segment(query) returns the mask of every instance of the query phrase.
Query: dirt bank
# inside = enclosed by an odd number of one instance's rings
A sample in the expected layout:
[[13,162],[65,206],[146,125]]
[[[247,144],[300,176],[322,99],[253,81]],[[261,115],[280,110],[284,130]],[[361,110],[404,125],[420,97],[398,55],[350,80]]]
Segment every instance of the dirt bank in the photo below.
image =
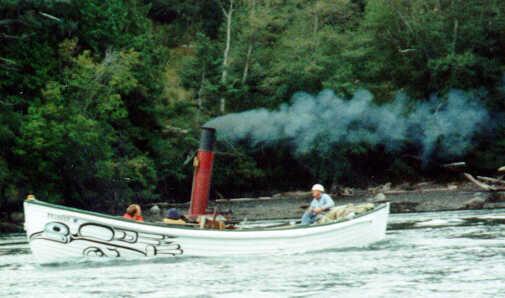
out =
[[[392,213],[445,211],[454,210],[485,209],[505,208],[505,192],[487,192],[475,187],[471,184],[465,183],[445,185],[438,185],[426,183],[409,187],[392,187],[387,185],[366,189],[346,189],[330,194],[337,205],[341,205],[350,203],[357,204],[365,202],[371,202],[375,203],[390,202]],[[307,206],[311,200],[310,192],[288,192],[276,194],[269,197],[221,199],[209,202],[209,210],[216,208],[221,211],[232,210],[234,220],[288,219],[299,218],[305,210],[300,206]],[[143,206],[144,214],[147,221],[161,221],[168,209],[174,207],[184,212],[189,208],[189,202],[173,204],[161,202]],[[24,220],[22,212],[9,214],[0,214],[0,233],[19,232],[23,230],[22,224]]]
[[[439,185],[427,184],[412,190],[384,188],[380,188],[365,190],[352,190],[352,196],[348,194],[344,196],[339,193],[330,194],[337,205],[352,203],[375,202],[373,203],[390,202],[392,213],[439,211],[456,210],[505,208],[505,199],[501,196],[483,192],[469,184],[463,184]],[[274,195],[271,197],[222,199],[209,202],[209,209],[216,207],[221,211],[232,210],[234,218],[238,220],[280,219],[297,218],[301,216],[304,210],[301,206],[309,204],[311,199],[309,192],[288,192]],[[174,207],[186,211],[189,203],[177,204],[158,203],[159,213],[146,210],[147,217],[156,220],[164,214],[168,208]]]

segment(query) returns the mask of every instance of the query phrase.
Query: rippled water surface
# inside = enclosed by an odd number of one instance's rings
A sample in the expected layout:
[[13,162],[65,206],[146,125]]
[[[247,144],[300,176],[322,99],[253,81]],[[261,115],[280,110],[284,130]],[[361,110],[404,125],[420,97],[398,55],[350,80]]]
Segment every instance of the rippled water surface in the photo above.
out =
[[34,262],[24,235],[0,235],[0,297],[267,297],[388,297],[505,297],[505,210],[487,211],[446,212],[391,215],[386,240],[366,248],[331,250],[308,254],[255,257],[201,258],[185,257],[132,261],[109,260],[102,262],[85,262],[38,267]]

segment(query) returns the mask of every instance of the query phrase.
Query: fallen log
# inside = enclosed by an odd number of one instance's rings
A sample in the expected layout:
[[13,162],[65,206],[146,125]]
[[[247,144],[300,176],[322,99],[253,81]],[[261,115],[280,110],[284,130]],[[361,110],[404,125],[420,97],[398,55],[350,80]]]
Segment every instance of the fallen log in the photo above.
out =
[[164,126],[162,130],[162,133],[167,134],[173,133],[174,134],[187,134],[191,131],[188,129],[179,127],[170,125],[168,125],[168,124]]
[[473,183],[483,189],[487,191],[505,191],[505,187],[500,188],[500,187],[493,186],[486,183],[480,181],[473,177],[471,174],[467,173],[463,173],[466,178]]
[[455,162],[451,163],[443,164],[442,167],[447,168],[451,168],[462,167],[466,166],[466,162]]
[[505,181],[503,180],[489,177],[481,176],[476,176],[477,179],[488,182],[494,183],[498,183],[500,184],[505,185]]
[[410,193],[421,193],[438,192],[453,191],[457,189],[458,188],[453,186],[451,187],[442,187],[422,188],[412,190],[392,189],[394,190],[385,191],[384,194],[389,195],[403,194]]
[[388,190],[390,191],[385,191],[384,194],[391,195],[402,194],[416,192],[412,190]]
[[437,187],[422,189],[420,189],[420,192],[436,192],[449,191],[453,191],[457,189],[457,187],[452,186],[448,187],[450,186],[446,187]]

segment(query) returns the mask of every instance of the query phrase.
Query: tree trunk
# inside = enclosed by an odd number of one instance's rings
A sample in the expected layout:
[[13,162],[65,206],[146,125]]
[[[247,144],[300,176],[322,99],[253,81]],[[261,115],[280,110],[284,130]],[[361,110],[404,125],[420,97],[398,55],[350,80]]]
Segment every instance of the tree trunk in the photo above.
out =
[[[231,43],[231,25],[233,9],[233,0],[230,0],[229,9],[226,11],[223,6],[222,9],[223,13],[226,18],[226,25],[227,23],[226,32],[226,39],[225,48],[223,56],[223,67],[221,79],[221,82],[223,86],[226,84],[228,72],[229,60],[229,54]],[[226,99],[223,95],[220,100],[220,112],[224,114],[226,109]]]
[[200,87],[198,91],[197,98],[197,105],[200,111],[203,107],[203,93],[205,78],[205,68],[202,72]]
[[227,73],[229,61],[229,54],[231,43],[231,28],[232,14],[233,10],[232,8],[233,2],[231,2],[230,7],[230,8],[226,14],[225,14],[227,22],[226,37],[226,41],[225,48],[223,56],[223,67],[221,79],[222,82],[226,82],[227,77]]
[[[243,72],[241,83],[244,85],[247,79],[248,71],[253,48],[255,41],[255,33],[257,32],[252,32],[249,42],[248,49],[246,56],[246,59]],[[255,6],[256,2],[257,1],[253,0],[251,2],[250,14],[252,18],[253,17],[255,12]]]
[[251,42],[249,44],[247,53],[246,58],[242,79],[242,84],[244,84],[246,82],[248,73],[249,65],[252,52],[253,48],[253,44],[254,42],[252,39]]
[[[451,51],[452,59],[456,58],[455,57],[457,40],[458,36],[458,30],[459,24],[457,18],[455,21],[454,19],[453,34],[453,38],[451,47]],[[455,78],[455,66],[453,61],[451,69],[451,83],[454,84]]]

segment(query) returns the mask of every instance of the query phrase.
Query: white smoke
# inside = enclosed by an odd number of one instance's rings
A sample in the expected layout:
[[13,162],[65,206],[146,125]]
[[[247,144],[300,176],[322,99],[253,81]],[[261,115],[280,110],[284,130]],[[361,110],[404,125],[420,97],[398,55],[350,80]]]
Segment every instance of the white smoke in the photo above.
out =
[[295,94],[289,104],[282,104],[277,110],[257,109],[222,116],[209,121],[206,126],[217,128],[219,139],[234,142],[247,139],[252,147],[262,144],[273,145],[279,142],[289,142],[297,155],[315,151],[327,152],[340,144],[356,144],[365,143],[372,146],[383,145],[389,151],[399,150],[407,143],[419,146],[423,158],[427,159],[436,151],[438,155],[446,157],[456,157],[465,153],[471,146],[473,136],[482,129],[484,124],[489,120],[489,114],[479,99],[472,95],[456,90],[450,91],[445,98],[432,97],[429,101],[417,102],[409,101],[404,95],[398,95],[394,101],[381,105],[374,104],[371,92],[360,90],[349,100],[336,96],[332,90],[324,90],[316,96],[301,92]]

